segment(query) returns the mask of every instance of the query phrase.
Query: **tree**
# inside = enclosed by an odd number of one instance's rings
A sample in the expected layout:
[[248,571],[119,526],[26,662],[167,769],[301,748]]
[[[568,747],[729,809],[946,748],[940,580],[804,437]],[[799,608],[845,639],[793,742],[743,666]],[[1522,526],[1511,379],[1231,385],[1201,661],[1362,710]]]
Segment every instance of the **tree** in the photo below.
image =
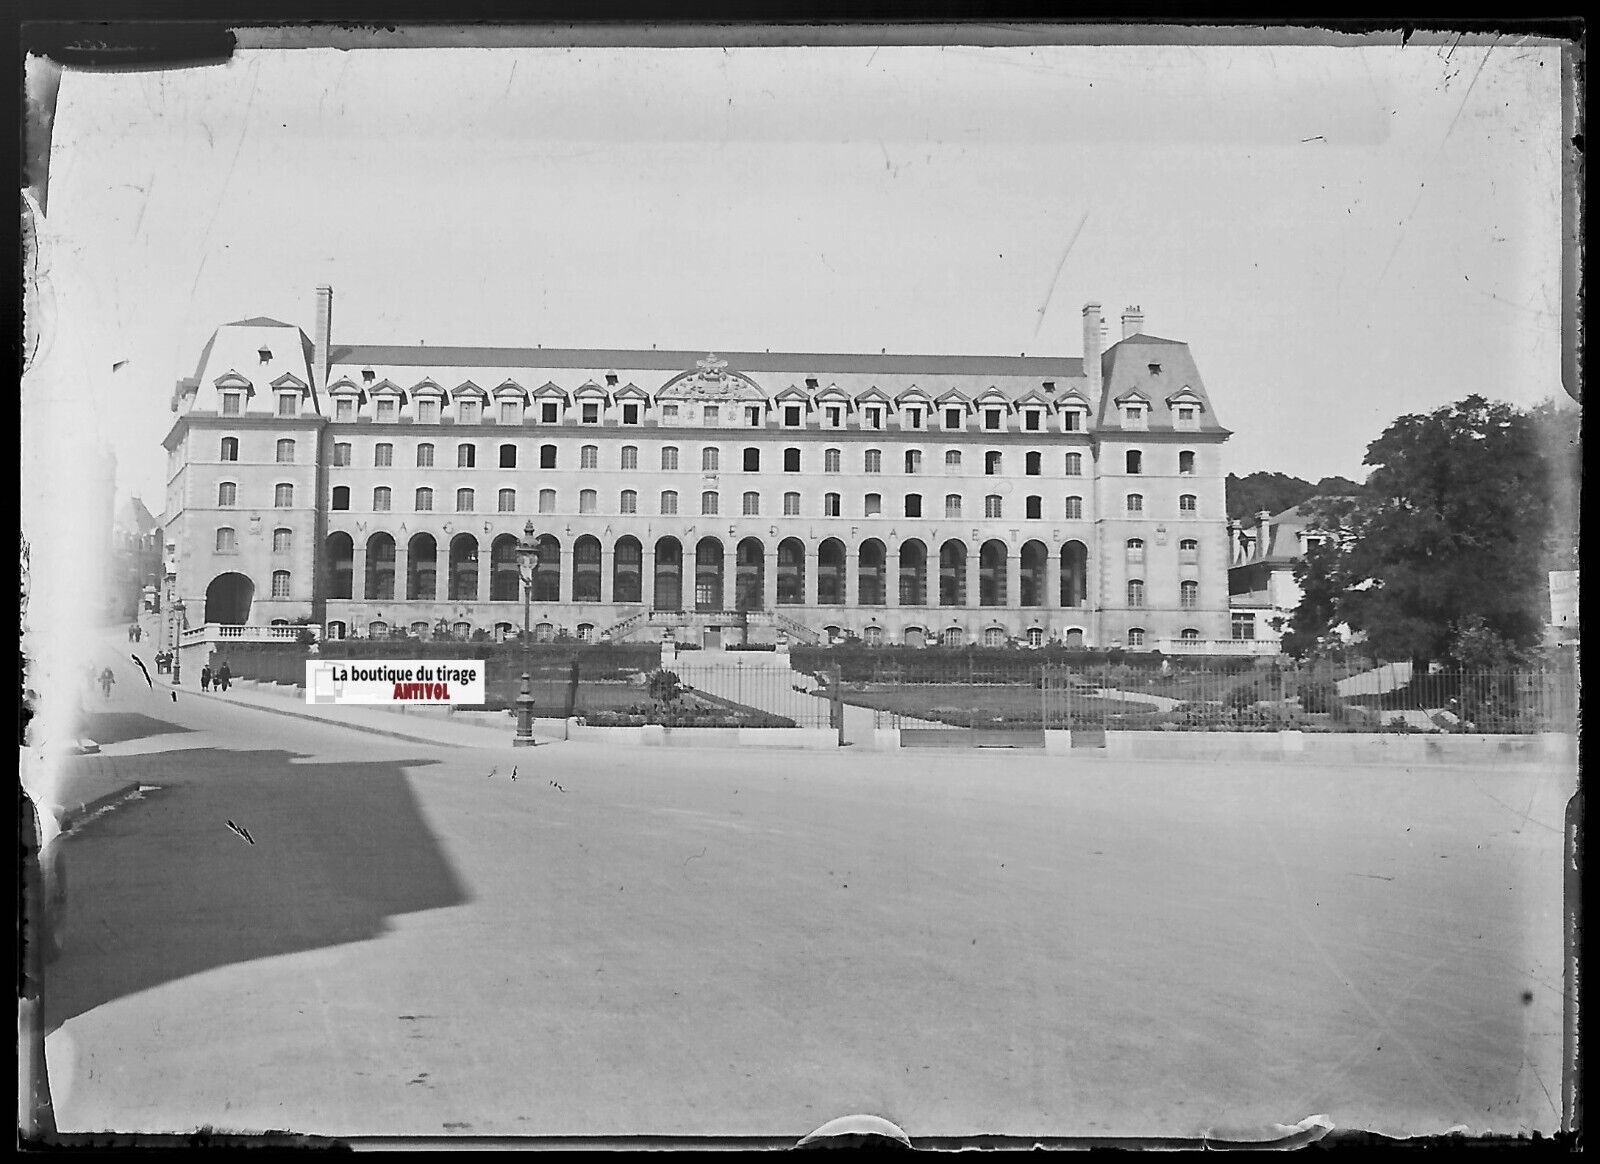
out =
[[1511,652],[1532,647],[1541,636],[1548,606],[1545,549],[1552,513],[1551,463],[1542,453],[1539,429],[1531,415],[1475,395],[1429,413],[1400,416],[1369,448],[1364,462],[1372,467],[1363,497],[1345,503],[1345,512],[1325,518],[1345,525],[1337,547],[1306,562],[1307,599],[1296,612],[1293,634],[1323,634],[1338,621],[1364,633],[1375,656],[1425,663],[1447,659],[1465,666],[1456,649],[1478,653],[1486,633],[1498,637]]
[[1275,472],[1255,472],[1242,477],[1230,473],[1225,480],[1227,514],[1230,519],[1249,520],[1262,511],[1275,514],[1304,502],[1313,497],[1354,495],[1361,492],[1362,485],[1341,476],[1323,477],[1316,485],[1297,477]]

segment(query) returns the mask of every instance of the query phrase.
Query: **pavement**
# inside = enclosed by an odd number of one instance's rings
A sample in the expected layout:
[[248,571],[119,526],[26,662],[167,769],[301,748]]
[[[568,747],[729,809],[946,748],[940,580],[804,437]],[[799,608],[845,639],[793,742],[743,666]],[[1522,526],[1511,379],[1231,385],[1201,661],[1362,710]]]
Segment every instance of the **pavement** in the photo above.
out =
[[873,1112],[918,1137],[974,1134],[1183,1135],[1290,1124],[1314,1114],[1386,1134],[1555,1128],[1562,1024],[1561,837],[1573,774],[1134,762],[1034,753],[724,753],[562,743],[529,751],[386,739],[330,722],[270,716],[235,699],[132,692],[101,755],[153,791],[91,822],[66,841],[73,889],[64,953],[47,980],[47,1060],[63,1131],[289,1130],[316,1135],[804,1135],[840,1114]]

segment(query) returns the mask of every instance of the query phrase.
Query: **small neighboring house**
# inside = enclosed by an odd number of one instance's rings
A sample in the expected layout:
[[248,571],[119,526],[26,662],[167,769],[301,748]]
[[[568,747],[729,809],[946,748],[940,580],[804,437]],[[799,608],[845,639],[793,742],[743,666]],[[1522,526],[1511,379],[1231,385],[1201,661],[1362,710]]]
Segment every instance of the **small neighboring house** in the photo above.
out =
[[1316,528],[1306,513],[1311,500],[1273,515],[1261,510],[1252,523],[1238,520],[1229,521],[1231,555],[1228,575],[1231,631],[1233,639],[1278,642],[1287,629],[1290,618],[1302,599],[1302,591],[1294,576],[1294,562],[1304,557],[1308,547],[1325,542],[1330,535]]

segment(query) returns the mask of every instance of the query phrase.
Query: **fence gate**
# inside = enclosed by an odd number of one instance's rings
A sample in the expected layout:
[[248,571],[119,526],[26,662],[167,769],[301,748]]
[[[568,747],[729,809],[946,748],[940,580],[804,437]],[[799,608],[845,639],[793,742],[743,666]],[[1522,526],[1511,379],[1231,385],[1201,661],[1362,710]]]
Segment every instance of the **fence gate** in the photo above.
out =
[[1042,667],[987,669],[960,658],[932,674],[924,664],[913,674],[901,674],[890,668],[875,673],[871,684],[863,684],[863,697],[877,708],[877,726],[899,729],[902,747],[1043,749],[1045,745],[1045,678]]

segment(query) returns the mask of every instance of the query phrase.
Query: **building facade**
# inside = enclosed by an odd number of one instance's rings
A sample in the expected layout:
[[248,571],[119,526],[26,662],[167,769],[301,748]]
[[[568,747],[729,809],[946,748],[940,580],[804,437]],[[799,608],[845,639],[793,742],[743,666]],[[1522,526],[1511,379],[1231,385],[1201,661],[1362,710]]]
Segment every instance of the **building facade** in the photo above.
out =
[[666,633],[701,644],[858,636],[868,643],[1062,642],[1141,649],[1200,650],[1230,638],[1223,448],[1226,438],[1186,344],[1146,335],[1137,308],[1123,314],[1123,339],[1105,349],[1099,305],[1084,307],[1083,358],[803,354],[342,345],[332,339],[332,289],[318,288],[315,334],[265,318],[220,327],[172,398],[166,540],[190,624],[318,623],[329,634],[505,635],[521,628],[524,611],[515,547],[530,523],[540,551],[529,620],[537,638],[659,639]]

